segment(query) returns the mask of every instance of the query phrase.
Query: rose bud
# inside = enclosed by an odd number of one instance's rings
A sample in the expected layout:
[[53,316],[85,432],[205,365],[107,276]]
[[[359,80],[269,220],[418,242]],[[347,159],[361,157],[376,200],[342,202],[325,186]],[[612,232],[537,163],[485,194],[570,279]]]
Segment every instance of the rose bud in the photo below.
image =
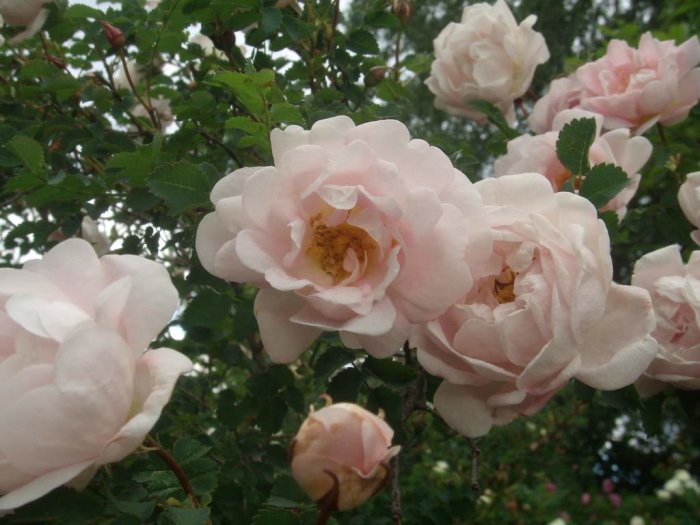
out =
[[99,21],[103,28],[108,41],[112,48],[116,50],[121,49],[124,45],[126,41],[125,37],[122,31],[117,27],[109,23],[104,21]]
[[323,408],[310,414],[301,427],[290,447],[291,466],[293,475],[301,487],[322,507],[343,511],[357,507],[380,490],[388,478],[388,461],[400,451],[400,446],[391,446],[391,441],[394,433],[390,426],[382,419],[357,405],[349,403],[337,403]]

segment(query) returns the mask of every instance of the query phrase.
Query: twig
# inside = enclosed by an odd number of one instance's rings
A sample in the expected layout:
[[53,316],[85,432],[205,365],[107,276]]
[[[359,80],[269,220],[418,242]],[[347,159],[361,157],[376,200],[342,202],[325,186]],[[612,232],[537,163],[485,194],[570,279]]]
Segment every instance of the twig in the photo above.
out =
[[216,138],[204,131],[200,129],[200,134],[209,142],[225,150],[228,155],[234,160],[239,167],[243,167],[243,162],[234,151]]
[[124,53],[123,48],[119,48],[118,53],[119,57],[124,70],[127,81],[132,91],[139,102],[146,110],[156,130],[162,129],[161,127],[154,109],[150,103],[146,103],[139,94],[134,83],[129,70]]
[[478,479],[478,460],[480,453],[480,449],[478,445],[478,439],[470,439],[471,447],[472,451],[471,476],[471,487],[476,495],[480,494],[481,488]]
[[399,455],[393,457],[390,461],[391,496],[391,515],[392,525],[401,525],[402,521],[401,496],[400,491],[400,466]]
[[656,126],[661,142],[665,148],[667,145],[667,143],[664,130],[663,125],[657,122]]
[[199,508],[200,504],[197,498],[186,474],[182,468],[177,462],[175,458],[168,452],[151,436],[147,436],[145,443],[154,450],[159,457],[164,461],[177,478],[186,495],[190,498],[195,508]]

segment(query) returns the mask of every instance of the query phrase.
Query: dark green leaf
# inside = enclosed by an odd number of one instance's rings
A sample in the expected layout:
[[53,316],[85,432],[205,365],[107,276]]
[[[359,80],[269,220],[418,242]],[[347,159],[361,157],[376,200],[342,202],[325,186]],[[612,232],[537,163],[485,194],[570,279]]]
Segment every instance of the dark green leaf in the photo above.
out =
[[165,509],[159,518],[159,524],[166,525],[205,525],[209,517],[210,509],[205,508],[195,509],[190,509],[170,507]]
[[486,116],[490,123],[497,127],[506,138],[511,139],[515,138],[519,136],[518,132],[511,128],[505,119],[501,111],[494,105],[489,102],[482,100],[470,101],[469,105],[482,113]]
[[348,35],[347,44],[346,43],[348,49],[359,54],[379,54],[379,47],[376,39],[371,33],[365,30],[357,30],[352,32]]
[[301,522],[299,518],[292,512],[280,509],[262,509],[253,519],[252,525],[300,525]]
[[584,178],[579,190],[579,194],[593,203],[596,208],[602,207],[623,189],[631,183],[626,174],[619,166],[609,164],[598,164],[592,168]]
[[334,402],[356,402],[363,379],[361,374],[354,368],[347,368],[336,374],[331,380],[328,387],[327,392]]
[[367,26],[378,28],[382,28],[397,29],[401,27],[401,23],[399,19],[392,14],[382,10],[369,13],[365,16],[364,21]]
[[153,193],[163,199],[172,211],[178,213],[196,206],[205,206],[209,204],[209,195],[211,188],[209,179],[204,171],[197,165],[188,161],[179,161],[161,166],[154,171],[149,180],[148,185]]
[[380,379],[388,383],[403,384],[413,381],[416,377],[416,373],[414,369],[402,363],[393,360],[393,358],[379,359],[369,356],[363,365],[376,376]]
[[35,175],[38,175],[43,172],[45,160],[43,147],[38,142],[33,139],[23,135],[17,135],[6,146],[8,150],[20,160],[28,172]]
[[356,358],[353,353],[339,347],[331,347],[324,351],[316,360],[314,364],[314,376],[319,380],[324,380],[334,374],[337,370],[351,362]]
[[579,177],[585,175],[590,169],[588,154],[596,133],[596,121],[592,118],[580,118],[572,121],[566,124],[559,133],[556,145],[557,156],[559,160],[571,173],[573,177]]

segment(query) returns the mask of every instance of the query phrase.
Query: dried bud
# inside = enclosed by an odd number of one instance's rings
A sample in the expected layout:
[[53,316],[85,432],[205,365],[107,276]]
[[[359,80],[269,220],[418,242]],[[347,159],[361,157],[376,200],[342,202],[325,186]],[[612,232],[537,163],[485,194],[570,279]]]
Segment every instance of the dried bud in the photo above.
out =
[[391,9],[393,14],[401,21],[403,25],[407,25],[411,18],[414,10],[412,0],[392,0],[392,4]]
[[381,489],[388,478],[388,461],[399,452],[400,446],[390,446],[394,432],[387,423],[377,416],[354,404],[338,403],[323,408],[310,414],[301,427],[290,447],[290,454],[293,475],[302,488],[320,505],[328,510],[343,511],[357,507]]
[[379,84],[383,80],[386,75],[388,68],[385,66],[375,66],[370,69],[365,77],[365,85],[368,87],[373,87]]
[[113,25],[109,23],[104,21],[99,21],[103,28],[108,41],[112,47],[112,48],[116,50],[121,49],[124,45],[126,40],[124,34],[120,29]]

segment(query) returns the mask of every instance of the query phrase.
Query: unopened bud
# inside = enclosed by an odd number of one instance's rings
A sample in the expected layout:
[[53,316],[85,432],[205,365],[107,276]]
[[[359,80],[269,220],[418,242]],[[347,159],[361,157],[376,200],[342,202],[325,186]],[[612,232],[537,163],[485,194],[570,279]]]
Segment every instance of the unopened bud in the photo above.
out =
[[375,66],[370,69],[365,77],[365,85],[368,87],[372,87],[377,85],[385,78],[388,68],[385,66]]
[[401,21],[403,25],[407,25],[411,18],[414,10],[412,0],[392,0],[392,4],[391,9],[393,14]]
[[126,41],[125,37],[123,33],[120,29],[113,25],[109,23],[104,21],[99,21],[103,28],[108,41],[113,49],[117,50],[122,48]]
[[292,473],[299,484],[320,506],[328,511],[343,511],[357,507],[379,491],[387,481],[389,472],[388,461],[400,451],[400,446],[390,446],[394,432],[384,420],[357,405],[349,403],[337,403],[311,413],[300,428],[290,447]]

